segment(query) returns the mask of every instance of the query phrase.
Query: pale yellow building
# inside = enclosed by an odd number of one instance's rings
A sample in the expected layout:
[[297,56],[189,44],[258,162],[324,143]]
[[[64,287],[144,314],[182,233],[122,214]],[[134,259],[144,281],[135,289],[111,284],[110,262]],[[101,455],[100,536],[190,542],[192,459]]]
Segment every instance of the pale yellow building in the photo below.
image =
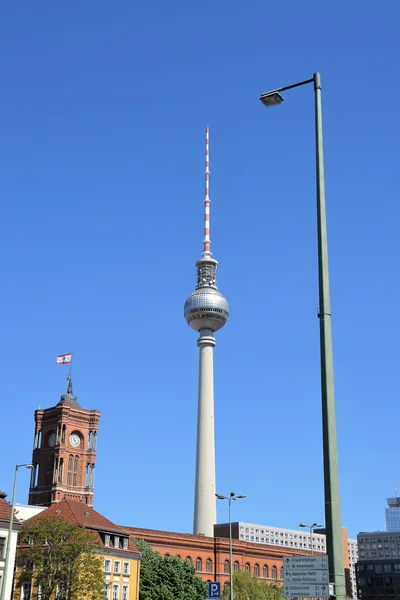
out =
[[[129,537],[129,533],[103,516],[85,503],[65,499],[48,508],[28,521],[37,521],[44,517],[53,516],[64,519],[69,523],[85,527],[94,532],[100,547],[94,551],[100,553],[104,570],[104,600],[139,600],[140,553]],[[40,598],[40,590],[35,589],[27,576],[23,566],[19,565],[16,570],[13,600],[35,600]]]

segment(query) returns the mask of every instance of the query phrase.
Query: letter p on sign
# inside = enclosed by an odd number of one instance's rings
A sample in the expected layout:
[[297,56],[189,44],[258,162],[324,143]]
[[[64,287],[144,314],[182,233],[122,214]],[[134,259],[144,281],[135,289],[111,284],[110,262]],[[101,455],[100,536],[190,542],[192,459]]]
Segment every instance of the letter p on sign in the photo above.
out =
[[209,582],[208,585],[208,597],[211,598],[220,598],[220,583],[218,582]]

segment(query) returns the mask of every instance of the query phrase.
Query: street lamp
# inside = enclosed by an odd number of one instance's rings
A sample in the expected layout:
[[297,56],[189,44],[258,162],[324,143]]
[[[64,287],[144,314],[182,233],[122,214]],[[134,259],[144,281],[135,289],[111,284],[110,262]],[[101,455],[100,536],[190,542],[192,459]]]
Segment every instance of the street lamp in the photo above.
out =
[[325,511],[326,533],[330,578],[334,586],[336,600],[345,600],[344,562],[343,557],[339,483],[335,407],[330,303],[327,236],[325,193],[323,149],[321,91],[321,81],[319,73],[315,73],[313,77],[307,80],[274,90],[261,95],[260,99],[267,108],[281,104],[283,100],[280,92],[311,83],[314,83],[315,109],[316,170],[317,214],[318,249],[319,309],[321,380],[324,477]]
[[21,467],[25,467],[28,469],[32,469],[34,465],[27,463],[29,464],[24,464],[16,465],[15,470],[11,510],[9,525],[8,535],[7,539],[5,560],[4,567],[2,583],[0,595],[0,600],[4,600],[5,596],[6,585],[8,570],[10,549],[11,545],[12,530],[13,524],[15,501],[18,470]]
[[228,500],[229,525],[229,542],[230,564],[230,600],[233,600],[233,580],[232,557],[232,537],[231,514],[231,504],[232,500],[236,500],[246,498],[246,495],[237,495],[233,492],[231,492],[228,498],[220,494],[216,493],[216,497],[220,500]]
[[319,528],[323,526],[323,525],[315,523],[311,524],[313,525],[308,525],[300,522],[299,527],[306,528],[308,528],[310,531],[310,536],[311,550],[311,554],[313,554],[313,541],[312,539],[313,531],[315,528]]

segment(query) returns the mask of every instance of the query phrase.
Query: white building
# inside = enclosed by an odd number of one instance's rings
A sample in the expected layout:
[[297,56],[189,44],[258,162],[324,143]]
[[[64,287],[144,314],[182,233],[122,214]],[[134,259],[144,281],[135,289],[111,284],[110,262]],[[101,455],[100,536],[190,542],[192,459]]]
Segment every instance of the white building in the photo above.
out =
[[352,598],[355,600],[358,598],[357,594],[356,571],[356,564],[358,560],[358,547],[357,540],[352,539],[348,539],[348,551],[349,557],[350,577],[352,589]]
[[[9,559],[6,580],[6,585],[5,600],[11,600],[14,572],[15,558],[18,534],[21,528],[23,521],[42,511],[46,507],[29,506],[16,504],[14,511],[14,520],[11,541]],[[2,586],[4,575],[5,559],[8,533],[11,514],[11,507],[6,499],[7,495],[3,492],[0,492],[0,591]]]
[[[0,591],[3,585],[6,551],[8,533],[11,514],[11,505],[6,501],[7,494],[0,492]],[[5,600],[10,600],[11,596],[13,580],[15,556],[18,533],[21,525],[16,519],[13,523],[10,550],[6,581],[6,585]]]

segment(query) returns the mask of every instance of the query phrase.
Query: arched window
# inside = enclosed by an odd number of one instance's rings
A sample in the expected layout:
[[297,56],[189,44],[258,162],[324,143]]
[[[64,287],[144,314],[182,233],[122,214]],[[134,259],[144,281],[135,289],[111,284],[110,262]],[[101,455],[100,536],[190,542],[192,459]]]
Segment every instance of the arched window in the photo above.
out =
[[250,571],[250,564],[248,563],[246,563],[245,568],[246,571]]
[[73,482],[73,486],[77,486],[77,482],[78,466],[78,462],[79,458],[80,457],[76,456],[74,458],[74,463]]
[[275,579],[277,578],[277,570],[276,566],[273,566],[272,569],[272,578]]
[[210,573],[212,570],[212,562],[210,558],[209,557],[206,561],[206,572]]
[[229,574],[230,570],[230,564],[229,560],[225,560],[224,563],[224,573]]
[[170,555],[171,554],[167,553],[166,552],[165,557],[170,557]]
[[234,570],[235,572],[239,571],[239,563],[240,562],[236,561],[234,563]]
[[202,562],[201,558],[198,557],[196,560],[196,571],[200,572],[202,569]]
[[280,579],[283,579],[283,568],[280,568]]
[[264,578],[268,578],[268,567],[269,566],[265,565],[263,567],[263,576]]
[[68,461],[67,483],[67,485],[71,485],[72,481],[72,475],[73,461],[73,457],[74,456],[70,455]]
[[178,553],[177,558],[181,559],[181,557]]
[[187,558],[186,556],[186,561],[187,563],[191,563],[191,558],[189,555]]
[[259,576],[259,565],[257,564],[255,564],[254,569],[254,575],[257,579]]

